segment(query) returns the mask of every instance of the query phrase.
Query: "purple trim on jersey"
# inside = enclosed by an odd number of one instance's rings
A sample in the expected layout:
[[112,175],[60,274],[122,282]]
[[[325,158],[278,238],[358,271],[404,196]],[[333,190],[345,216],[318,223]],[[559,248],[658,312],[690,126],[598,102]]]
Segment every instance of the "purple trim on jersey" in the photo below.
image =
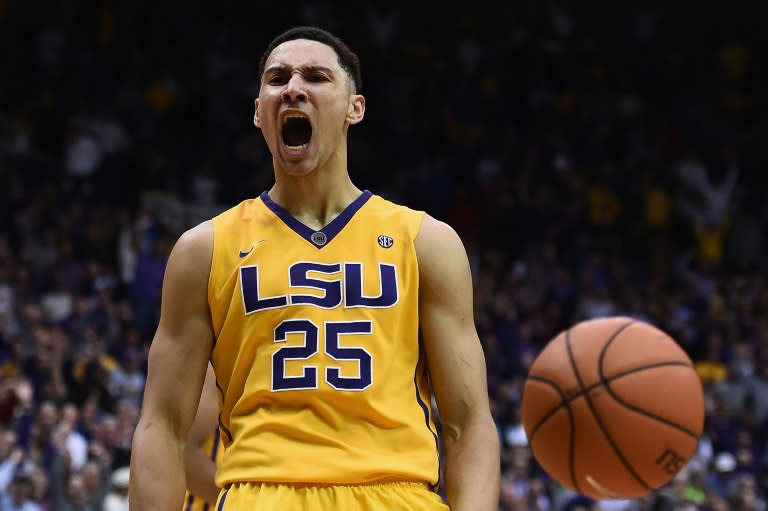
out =
[[217,458],[220,441],[220,435],[221,435],[219,427],[216,427],[214,431],[213,445],[210,456],[211,460],[215,462]]
[[217,511],[221,511],[223,509],[224,503],[225,502],[228,491],[228,489],[226,489],[222,495],[219,501],[219,503],[217,507]]
[[[371,198],[372,194],[369,190],[364,190],[359,196],[343,210],[340,214],[324,227],[318,231],[310,228],[295,218],[286,210],[271,199],[266,191],[261,193],[260,198],[270,210],[282,220],[285,224],[311,244],[317,248],[320,249],[329,244],[332,240],[349,222],[357,211]],[[312,237],[318,233],[325,234],[324,240],[320,243],[316,242]]]
[[[218,422],[220,430],[224,432],[228,439],[230,443],[233,441],[233,436],[231,432],[224,425],[222,421],[221,414],[218,414]],[[222,397],[223,402],[225,394],[223,388],[219,385],[217,380],[215,380],[215,385]]]
[[219,428],[224,432],[228,439],[230,443],[233,441],[233,436],[230,430],[224,426],[224,425],[221,418],[221,414],[219,414],[218,420]]
[[438,470],[438,482],[438,487],[440,483],[439,479],[441,472],[442,457],[440,455],[439,438],[436,432],[430,427],[430,409],[420,396],[418,384],[418,374],[414,374],[414,384],[416,399],[424,414],[426,426],[432,434],[434,438],[439,463]]

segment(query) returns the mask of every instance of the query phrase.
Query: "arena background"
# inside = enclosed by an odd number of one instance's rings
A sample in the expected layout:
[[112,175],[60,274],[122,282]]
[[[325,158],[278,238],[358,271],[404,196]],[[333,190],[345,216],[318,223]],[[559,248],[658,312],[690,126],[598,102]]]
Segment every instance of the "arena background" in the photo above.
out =
[[[351,130],[350,173],[357,184],[454,224],[468,246],[475,276],[477,325],[487,353],[493,409],[503,444],[502,510],[644,509],[765,510],[768,473],[768,291],[765,260],[766,74],[763,20],[739,4],[677,2],[662,7],[615,2],[512,2],[502,6],[339,5],[329,2],[256,8],[226,3],[212,7],[155,2],[0,0],[0,500],[27,498],[46,510],[99,509],[122,498],[131,440],[143,388],[146,353],[157,319],[160,284],[168,250],[182,229],[271,186],[271,165],[259,132],[251,124],[257,62],[267,41],[284,27],[315,23],[343,36],[361,56],[367,119]],[[649,499],[595,503],[569,494],[546,477],[531,458],[517,415],[521,384],[531,359],[556,332],[581,318],[622,313],[648,319],[671,333],[689,352],[707,388],[707,422],[697,455],[671,485]]]

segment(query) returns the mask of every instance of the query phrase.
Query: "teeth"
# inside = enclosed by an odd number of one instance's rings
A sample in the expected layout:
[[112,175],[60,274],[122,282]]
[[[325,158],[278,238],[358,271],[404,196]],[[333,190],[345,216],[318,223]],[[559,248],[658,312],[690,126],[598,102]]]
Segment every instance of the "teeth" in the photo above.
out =
[[302,150],[307,148],[308,147],[308,143],[306,143],[296,146],[285,145],[290,150]]
[[307,119],[308,117],[304,115],[300,114],[287,114],[283,119],[283,124],[285,124],[286,123],[288,119]]

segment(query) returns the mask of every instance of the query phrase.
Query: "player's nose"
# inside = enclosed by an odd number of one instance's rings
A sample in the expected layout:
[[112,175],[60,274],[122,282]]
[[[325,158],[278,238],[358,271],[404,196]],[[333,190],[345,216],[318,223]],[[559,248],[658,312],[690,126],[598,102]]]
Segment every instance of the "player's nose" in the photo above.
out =
[[304,87],[304,83],[303,79],[299,73],[294,73],[288,81],[282,94],[283,101],[294,103],[292,102],[304,101],[308,98]]

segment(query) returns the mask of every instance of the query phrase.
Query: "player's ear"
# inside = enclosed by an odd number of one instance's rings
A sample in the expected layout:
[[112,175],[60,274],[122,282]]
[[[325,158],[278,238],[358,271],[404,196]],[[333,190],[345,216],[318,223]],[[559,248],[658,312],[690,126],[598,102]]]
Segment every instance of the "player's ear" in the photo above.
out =
[[347,120],[350,125],[359,123],[363,120],[365,109],[365,100],[364,96],[357,94],[352,94],[351,96],[347,114]]
[[259,105],[259,100],[257,97],[254,101],[255,106],[254,117],[254,125],[258,128],[260,128],[259,113],[258,109]]

